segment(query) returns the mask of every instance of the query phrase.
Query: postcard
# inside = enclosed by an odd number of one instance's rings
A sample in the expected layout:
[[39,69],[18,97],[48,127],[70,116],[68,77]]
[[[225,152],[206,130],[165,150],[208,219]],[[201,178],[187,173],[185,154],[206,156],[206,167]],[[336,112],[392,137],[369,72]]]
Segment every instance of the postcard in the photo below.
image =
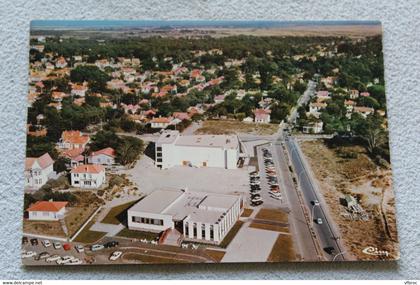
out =
[[23,216],[22,263],[27,266],[168,263],[325,262],[396,260],[400,257],[390,159],[382,45],[382,24],[375,21],[70,21],[43,21],[31,22],[29,57],[29,84]]

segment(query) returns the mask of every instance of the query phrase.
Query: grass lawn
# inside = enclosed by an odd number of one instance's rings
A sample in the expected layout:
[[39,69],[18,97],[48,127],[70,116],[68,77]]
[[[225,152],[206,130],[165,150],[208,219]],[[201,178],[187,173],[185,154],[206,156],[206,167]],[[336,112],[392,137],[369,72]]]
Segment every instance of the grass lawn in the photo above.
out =
[[239,221],[237,221],[228,233],[220,244],[220,247],[225,248],[227,247],[236,235],[244,223],[245,222]]
[[92,221],[88,223],[85,227],[74,240],[74,242],[86,243],[87,244],[96,242],[104,236],[105,236],[106,233],[104,232],[93,231],[89,230],[90,228],[95,222],[92,219]]
[[240,216],[243,217],[248,217],[253,213],[253,209],[245,208],[243,211],[242,215]]
[[66,225],[68,229],[69,233],[69,236],[72,236],[86,221],[94,212],[98,207],[96,205],[92,204],[92,205],[81,207],[74,207],[68,208],[67,213],[65,219]]
[[274,224],[267,224],[255,222],[252,222],[249,227],[252,228],[267,230],[279,232],[284,232],[289,233],[289,230],[287,226],[286,227]]
[[155,233],[142,231],[130,230],[128,228],[124,228],[126,229],[121,230],[116,236],[131,238],[141,239],[154,240],[160,236],[160,233]]
[[296,259],[296,255],[294,250],[293,245],[292,237],[289,235],[284,235],[280,234],[275,243],[267,260],[269,262],[274,262],[295,261]]
[[64,237],[65,235],[63,231],[62,227],[59,221],[34,221],[24,220],[23,223],[23,231],[26,233],[30,233],[44,235],[60,237]]
[[246,123],[235,120],[207,120],[203,122],[202,127],[196,130],[195,134],[224,134],[247,133],[251,133],[261,135],[270,135],[275,133],[278,129],[278,125],[274,124],[262,124]]
[[145,254],[139,253],[128,253],[124,255],[124,259],[136,262],[145,263],[158,263],[162,264],[185,263],[191,263],[186,260],[183,260],[163,257],[153,256]]
[[225,254],[225,251],[221,251],[217,250],[206,249],[205,252],[205,253],[217,262],[220,262],[223,258]]
[[139,200],[135,200],[112,208],[111,209],[101,222],[102,223],[111,224],[115,224],[117,225],[126,221],[126,210],[136,203]]
[[258,219],[267,220],[285,223],[288,223],[288,214],[280,210],[274,209],[266,209],[262,208],[264,209],[260,209],[255,218]]

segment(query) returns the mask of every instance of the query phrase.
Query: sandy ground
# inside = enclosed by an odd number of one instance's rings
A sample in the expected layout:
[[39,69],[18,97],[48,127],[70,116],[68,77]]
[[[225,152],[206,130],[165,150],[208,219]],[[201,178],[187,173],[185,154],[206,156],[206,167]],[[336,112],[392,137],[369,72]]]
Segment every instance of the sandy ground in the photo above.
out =
[[226,194],[245,193],[249,190],[248,181],[249,178],[247,169],[237,169],[207,168],[198,168],[178,166],[163,170],[155,167],[152,159],[146,156],[143,156],[132,169],[120,171],[126,173],[129,179],[137,185],[141,193],[148,194],[158,189],[176,190],[188,187],[189,190],[194,191],[217,193]]
[[[387,259],[386,257],[366,254],[361,251],[369,246],[390,252],[388,258],[399,258],[399,245],[397,239],[395,216],[394,197],[391,180],[391,173],[389,169],[378,169],[374,163],[368,158],[361,147],[351,147],[347,149],[358,153],[358,158],[352,159],[344,159],[339,157],[335,150],[328,148],[321,140],[301,142],[302,150],[308,159],[332,214],[340,230],[342,239],[348,250],[355,259],[370,260]],[[340,199],[349,194],[359,199],[361,205],[371,217],[368,221],[361,221],[349,220],[342,215],[347,209],[340,204]]]

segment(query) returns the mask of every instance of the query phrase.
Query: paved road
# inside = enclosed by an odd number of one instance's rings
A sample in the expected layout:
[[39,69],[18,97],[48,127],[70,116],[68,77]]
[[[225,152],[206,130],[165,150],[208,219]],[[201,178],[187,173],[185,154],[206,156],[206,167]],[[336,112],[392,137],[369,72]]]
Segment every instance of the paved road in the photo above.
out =
[[[334,256],[337,254],[342,253],[342,247],[336,237],[335,231],[331,222],[332,220],[327,212],[327,209],[321,195],[318,191],[316,183],[305,165],[299,146],[293,137],[288,137],[285,141],[287,148],[290,157],[297,175],[299,184],[302,191],[306,206],[310,211],[310,215],[313,220],[320,218],[322,219],[322,224],[313,223],[313,225],[322,248],[330,247],[334,247],[334,254],[331,255],[325,254],[328,260],[333,260],[335,256],[335,261],[342,261],[346,259],[341,255]],[[316,200],[319,201],[319,206],[314,206],[312,202]]]
[[316,83],[313,81],[309,80],[307,87],[307,88],[300,98],[299,98],[297,103],[297,107],[293,108],[289,116],[288,121],[290,123],[294,123],[296,120],[298,114],[297,111],[298,107],[299,107],[306,104],[311,98],[315,93]]

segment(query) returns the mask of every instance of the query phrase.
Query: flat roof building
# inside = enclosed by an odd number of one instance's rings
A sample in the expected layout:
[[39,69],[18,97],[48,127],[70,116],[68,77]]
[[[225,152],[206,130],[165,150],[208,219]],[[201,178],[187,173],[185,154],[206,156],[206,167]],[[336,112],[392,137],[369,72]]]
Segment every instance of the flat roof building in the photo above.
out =
[[179,165],[195,167],[221,167],[227,169],[236,169],[238,163],[240,151],[240,145],[237,136],[233,135],[180,135],[179,131],[164,131],[156,142],[155,153],[155,158],[156,166],[164,169]]
[[242,200],[241,196],[234,195],[214,194],[202,192],[194,192],[186,190],[158,190],[153,192],[130,208],[128,211],[128,226],[130,230],[136,230],[156,232],[161,232],[170,229],[175,229],[180,232],[184,240],[209,243],[219,244],[223,239],[240,216]]

